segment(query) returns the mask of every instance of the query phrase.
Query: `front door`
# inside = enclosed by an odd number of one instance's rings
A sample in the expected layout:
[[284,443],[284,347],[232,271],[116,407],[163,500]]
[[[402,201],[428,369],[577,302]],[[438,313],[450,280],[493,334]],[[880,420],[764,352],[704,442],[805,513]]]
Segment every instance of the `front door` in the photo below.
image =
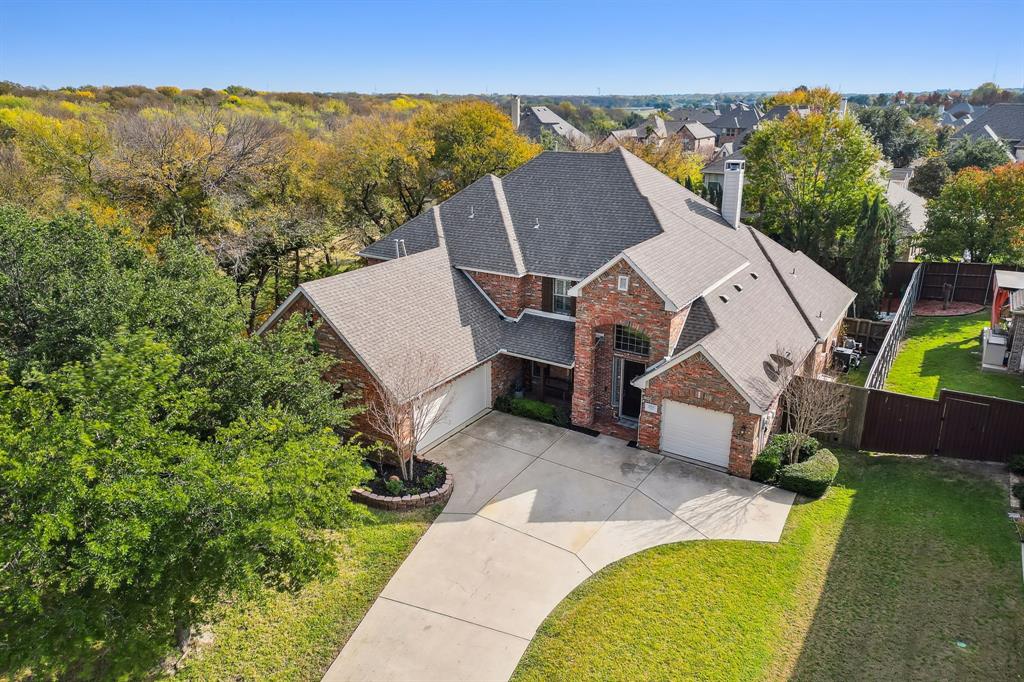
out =
[[632,380],[643,373],[647,367],[642,363],[624,360],[622,361],[620,415],[632,419],[639,419],[641,406],[641,390],[631,384]]

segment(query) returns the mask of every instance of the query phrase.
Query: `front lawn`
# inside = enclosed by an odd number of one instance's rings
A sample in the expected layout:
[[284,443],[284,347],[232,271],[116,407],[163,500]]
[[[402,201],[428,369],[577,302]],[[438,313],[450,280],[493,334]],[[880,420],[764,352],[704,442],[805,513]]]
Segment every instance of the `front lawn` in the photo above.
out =
[[339,573],[334,579],[312,584],[294,595],[269,592],[261,603],[223,609],[211,631],[212,642],[186,658],[179,676],[187,680],[320,680],[322,676],[389,579],[429,526],[439,509],[402,513],[375,512],[376,523],[348,529],[342,533],[343,549],[338,558]]
[[995,372],[982,372],[980,368],[980,333],[988,322],[988,314],[983,312],[975,315],[948,317],[912,317],[906,339],[892,367],[885,386],[885,390],[929,398],[937,398],[941,388],[1024,401],[1024,382],[1020,375]]
[[840,679],[1021,679],[1024,674],[1024,592],[1019,541],[1006,515],[1007,493],[989,479],[964,471],[954,463],[932,459],[840,453],[841,471],[836,486],[822,500],[794,506],[779,544],[711,541],[668,545],[626,558],[589,579],[556,608],[542,626],[516,671],[517,680],[586,679],[647,680]]

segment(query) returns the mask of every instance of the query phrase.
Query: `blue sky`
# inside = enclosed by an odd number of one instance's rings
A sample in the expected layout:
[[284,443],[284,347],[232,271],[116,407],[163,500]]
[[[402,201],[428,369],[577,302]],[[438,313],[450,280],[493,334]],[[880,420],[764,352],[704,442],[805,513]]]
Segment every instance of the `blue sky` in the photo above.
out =
[[1004,87],[1024,86],[1024,35],[1020,31],[1023,1],[991,2],[756,2],[676,0],[672,2],[415,2],[15,2],[0,0],[0,79],[53,88],[84,84],[130,84],[222,87],[237,83],[258,89],[323,91],[572,94],[636,94],[788,89],[800,84],[829,86],[849,92],[968,88],[993,78]]

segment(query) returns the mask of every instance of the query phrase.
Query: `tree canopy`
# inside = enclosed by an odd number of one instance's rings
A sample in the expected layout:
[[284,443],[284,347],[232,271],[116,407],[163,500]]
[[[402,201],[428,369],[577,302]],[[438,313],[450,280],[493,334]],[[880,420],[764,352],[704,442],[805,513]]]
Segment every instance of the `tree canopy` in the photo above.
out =
[[879,189],[876,166],[881,152],[855,118],[830,111],[813,111],[804,118],[794,113],[781,120],[765,122],[753,133],[744,149],[748,181],[745,200],[757,226],[776,236],[787,246],[802,250],[825,267],[832,267],[839,256],[843,240],[852,237],[864,197],[872,195]]
[[959,260],[966,257],[975,262],[1021,263],[1024,256],[1024,163],[1002,165],[990,171],[972,167],[961,170],[943,188],[939,196],[928,202],[928,221],[922,240],[922,247],[929,258],[944,260]]
[[36,676],[61,675],[73,668],[86,678],[97,659],[135,651],[130,660],[143,668],[121,672],[135,678],[178,637],[183,638],[221,598],[245,596],[261,585],[290,590],[334,567],[330,531],[361,516],[346,492],[366,477],[361,447],[341,442],[334,430],[346,427],[352,412],[321,377],[332,360],[316,352],[313,336],[300,315],[263,337],[245,335],[245,311],[235,298],[232,284],[205,253],[188,241],[164,239],[153,252],[79,214],[43,221],[12,207],[0,207],[0,502],[5,530],[0,538],[0,669],[29,667]]
[[857,113],[858,120],[872,136],[881,149],[884,156],[896,167],[905,167],[915,159],[925,154],[936,147],[935,131],[915,123],[906,109],[895,106],[867,107],[860,109]]

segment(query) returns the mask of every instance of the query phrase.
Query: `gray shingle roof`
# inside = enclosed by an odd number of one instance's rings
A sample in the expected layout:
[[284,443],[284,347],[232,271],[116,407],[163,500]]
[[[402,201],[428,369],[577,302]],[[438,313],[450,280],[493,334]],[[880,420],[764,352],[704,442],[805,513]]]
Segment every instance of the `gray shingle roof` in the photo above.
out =
[[[509,352],[561,364],[571,364],[573,322],[526,314],[517,322],[505,320],[458,268],[515,273],[517,267],[531,273],[581,280],[623,254],[677,307],[692,306],[676,347],[678,353],[698,342],[759,408],[767,408],[779,391],[762,367],[770,354],[782,348],[800,358],[831,330],[853,299],[855,294],[801,253],[794,253],[745,226],[736,229],[724,221],[716,208],[623,149],[600,154],[545,152],[500,180],[490,175],[404,226],[407,243],[429,244],[431,230],[437,247],[391,262],[302,285],[302,289],[374,370],[386,375],[409,352],[431,352],[444,356],[443,378],[462,372],[504,348]],[[439,226],[445,239],[436,239]]]
[[927,219],[927,213],[926,200],[897,182],[889,182],[886,191],[886,197],[890,205],[895,206],[904,205],[908,210],[909,223],[915,234],[924,231]]
[[685,123],[680,127],[687,129],[695,139],[702,139],[715,137],[715,133],[702,123],[700,122],[694,121]]
[[413,254],[435,248],[439,245],[437,229],[433,213],[427,210],[400,226],[385,237],[364,248],[359,255],[386,260],[396,258],[398,254],[396,240],[404,239],[406,253]]
[[1015,142],[1024,139],[1024,103],[1001,103],[990,106],[983,113],[972,115],[972,121],[961,129],[954,133],[953,138],[969,137],[979,139],[988,136],[986,126],[997,136],[1001,139],[1008,142]]
[[725,162],[728,160],[744,160],[745,156],[742,150],[737,150],[727,155],[719,158],[711,162],[702,168],[702,174],[717,174],[722,175],[725,171]]
[[422,376],[416,389],[424,390],[467,369],[493,355],[500,347],[503,332],[500,315],[479,293],[464,273],[452,268],[445,249],[437,248],[420,253],[302,284],[299,289],[341,335],[351,348],[387,387],[405,384],[401,376],[403,361],[411,356],[436,358],[436,366]]
[[674,121],[697,121],[706,125],[720,116],[720,112],[709,109],[695,109],[677,108],[668,112],[669,118]]
[[570,366],[574,361],[575,324],[572,320],[563,320],[532,314],[524,314],[516,321],[504,321],[503,326],[503,350],[513,354],[556,364]]
[[745,109],[739,108],[723,112],[721,116],[706,124],[710,129],[718,131],[737,128],[743,130],[751,128],[759,122],[761,115],[756,109]]
[[576,128],[545,106],[530,106],[523,110],[518,131],[522,134],[535,140],[540,140],[541,130],[545,128],[573,145],[581,145],[588,146],[592,143],[590,137]]

